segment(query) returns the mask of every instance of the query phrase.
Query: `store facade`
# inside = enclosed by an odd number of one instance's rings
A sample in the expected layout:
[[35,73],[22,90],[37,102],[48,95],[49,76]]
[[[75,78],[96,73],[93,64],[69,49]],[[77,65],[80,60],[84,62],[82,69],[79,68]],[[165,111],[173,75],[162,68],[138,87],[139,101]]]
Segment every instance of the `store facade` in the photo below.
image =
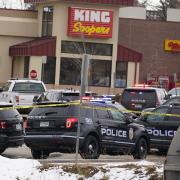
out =
[[[180,20],[178,23],[178,14],[175,14],[172,18],[177,20],[177,22],[173,21],[168,17],[168,21],[160,21],[141,19],[137,19],[127,18],[129,19],[121,18],[119,20],[119,29],[121,34],[125,34],[125,36],[119,36],[119,43],[136,50],[142,52],[143,56],[143,61],[140,65],[139,70],[139,83],[146,83],[150,85],[156,85],[167,89],[168,90],[176,86],[180,86],[180,42],[180,35],[179,31],[180,27]],[[176,10],[180,14],[180,10]],[[166,15],[169,16],[169,14]]]
[[30,72],[34,69],[37,73],[37,78],[42,79],[49,88],[68,88],[79,89],[82,58],[83,54],[86,53],[90,55],[89,80],[89,90],[94,91],[100,94],[104,93],[108,94],[120,92],[126,87],[138,82],[139,76],[139,65],[142,60],[142,54],[124,46],[118,43],[119,29],[119,8],[122,6],[133,6],[133,0],[107,1],[79,1],[53,1],[29,0],[25,0],[26,3],[33,3],[37,6],[38,19],[38,36],[32,40],[14,44],[15,45],[10,46],[9,53],[13,60],[12,70],[12,77],[29,77]]

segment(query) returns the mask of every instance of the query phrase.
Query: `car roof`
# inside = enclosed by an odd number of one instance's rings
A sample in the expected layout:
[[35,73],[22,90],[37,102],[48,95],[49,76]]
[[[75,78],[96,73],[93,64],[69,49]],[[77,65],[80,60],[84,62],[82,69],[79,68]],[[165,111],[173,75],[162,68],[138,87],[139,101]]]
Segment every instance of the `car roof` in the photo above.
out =
[[138,90],[166,90],[163,88],[149,87],[128,87],[124,89],[129,89],[129,90],[133,89]]
[[4,102],[0,102],[0,108],[3,107],[12,107],[14,105],[12,103]]
[[24,83],[28,82],[35,83],[42,83],[42,81],[38,80],[25,79],[19,80],[20,79],[16,80],[11,80],[13,79],[7,81],[10,82],[20,82]]
[[109,107],[111,106],[105,103],[97,102],[84,102],[83,105],[92,106],[97,106],[104,107],[109,106]]
[[167,105],[163,105],[163,104],[153,109],[152,112],[161,107],[168,107],[166,108],[172,107],[176,107],[180,108],[180,103],[173,103],[175,104]]
[[[48,89],[47,92],[65,92],[76,93],[80,93],[80,91],[79,90],[71,89]],[[84,92],[87,93],[92,93],[94,92],[88,91]]]

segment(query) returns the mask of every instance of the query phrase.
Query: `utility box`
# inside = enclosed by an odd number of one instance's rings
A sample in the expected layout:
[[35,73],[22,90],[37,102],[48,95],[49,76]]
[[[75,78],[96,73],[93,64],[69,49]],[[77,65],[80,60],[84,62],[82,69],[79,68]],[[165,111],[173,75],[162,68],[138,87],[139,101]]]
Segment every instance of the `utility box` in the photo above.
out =
[[180,178],[180,126],[178,130],[176,133],[176,134],[173,139],[169,148],[168,152],[164,165],[164,180],[179,180]]

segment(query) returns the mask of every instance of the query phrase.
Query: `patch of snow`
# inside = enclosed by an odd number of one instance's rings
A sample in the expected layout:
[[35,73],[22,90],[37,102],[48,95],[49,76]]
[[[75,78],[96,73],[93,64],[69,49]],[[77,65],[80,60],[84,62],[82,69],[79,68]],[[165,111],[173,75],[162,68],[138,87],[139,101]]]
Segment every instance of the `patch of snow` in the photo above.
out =
[[[53,164],[53,166],[46,166],[49,168],[42,168],[45,167],[41,165],[37,160],[21,159],[11,159],[0,156],[0,179],[5,180],[62,180],[66,179],[71,180],[76,180],[81,177],[82,179],[93,180],[97,180],[105,178],[112,180],[118,179],[119,180],[125,180],[123,179],[130,180],[130,179],[137,180],[147,180],[150,176],[152,174],[147,174],[147,168],[150,168],[155,167],[155,173],[162,176],[163,170],[163,166],[164,165],[151,162],[145,161],[144,160],[136,162],[120,163],[108,163],[104,165],[92,165],[91,166],[95,167],[100,170],[99,171],[91,177],[87,178],[86,178],[82,175],[67,172],[63,171],[63,165],[61,164]],[[67,165],[72,167],[72,164]],[[83,163],[83,167],[85,166]],[[90,166],[90,165],[89,163],[88,166]]]

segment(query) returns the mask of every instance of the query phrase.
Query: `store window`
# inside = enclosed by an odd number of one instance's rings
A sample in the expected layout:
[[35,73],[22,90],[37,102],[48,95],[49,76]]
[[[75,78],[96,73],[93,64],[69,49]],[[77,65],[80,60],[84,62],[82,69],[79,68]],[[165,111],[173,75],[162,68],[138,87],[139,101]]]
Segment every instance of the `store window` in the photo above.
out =
[[80,42],[66,41],[62,41],[61,50],[62,53],[79,54],[87,53],[88,54],[95,55],[108,56],[112,56],[112,44],[107,44],[93,43],[85,42],[87,43]]
[[56,63],[56,58],[54,57],[47,57],[47,59],[46,63],[42,64],[42,81],[46,84],[53,84],[55,83],[55,79]]
[[61,58],[61,64],[60,68],[61,66],[60,75],[60,84],[69,85],[80,85],[81,67],[81,63],[82,63],[81,59],[69,58]]
[[127,75],[128,63],[126,62],[117,62],[116,65],[116,76],[115,87],[118,88],[125,88],[127,85]]
[[91,60],[89,70],[89,85],[94,86],[108,87],[110,86],[111,72],[111,61],[97,60]]
[[42,25],[42,36],[52,36],[52,32],[53,16],[53,7],[51,6],[46,6],[48,7],[44,7],[43,10]]
[[29,78],[29,67],[30,57],[29,56],[25,56],[24,63],[24,78]]

